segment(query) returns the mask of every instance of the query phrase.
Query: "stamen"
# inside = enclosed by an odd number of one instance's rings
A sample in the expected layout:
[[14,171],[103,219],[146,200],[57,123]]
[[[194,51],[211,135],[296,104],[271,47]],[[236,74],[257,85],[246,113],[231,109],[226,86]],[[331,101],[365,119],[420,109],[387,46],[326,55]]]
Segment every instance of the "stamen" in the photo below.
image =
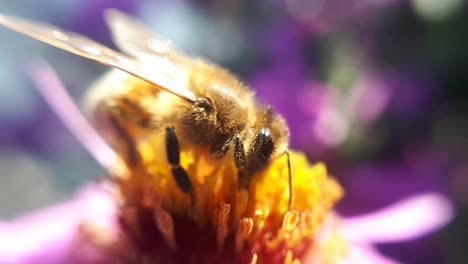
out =
[[250,264],[257,264],[258,259],[258,255],[256,254],[255,253],[252,257]]
[[142,201],[142,207],[145,208],[160,208],[155,206],[155,202],[153,192],[154,194],[154,189],[149,188],[147,187],[144,191]]
[[224,242],[227,236],[228,232],[227,224],[228,224],[230,209],[230,204],[223,204],[218,216],[217,238],[217,242],[218,250],[221,250],[224,244]]
[[287,250],[286,255],[284,261],[285,264],[292,264],[293,260],[293,252],[291,250]]
[[300,216],[300,223],[299,228],[305,235],[309,234],[311,236],[315,233],[317,228],[317,224],[314,224],[313,215],[313,214],[311,211],[307,210],[305,211],[303,211]]
[[295,234],[293,233],[298,225],[299,223],[300,218],[299,216],[299,212],[295,211],[288,211],[285,215],[283,219],[282,227],[278,230],[277,235],[272,237],[271,239],[267,239],[266,242],[267,247],[273,250],[277,249],[281,245],[284,243],[290,243],[294,241],[293,239]]
[[100,248],[109,249],[117,243],[118,239],[117,233],[113,230],[107,226],[103,224],[89,221],[82,222],[78,226],[79,234],[87,241]]
[[285,215],[283,219],[282,228],[285,232],[292,232],[297,226],[299,222],[300,217],[299,216],[299,212],[295,211],[288,211]]
[[256,231],[263,229],[267,216],[268,218],[269,212],[268,208],[263,209],[265,210],[258,209],[255,211],[254,216],[254,221],[258,230]]
[[291,237],[291,234],[280,229],[278,232],[279,233],[275,236],[271,235],[269,239],[266,240],[265,244],[269,249],[273,250],[277,250],[279,247],[281,245]]
[[247,190],[246,189],[242,189],[238,192],[237,197],[237,201],[235,209],[235,217],[239,219],[240,218],[241,218],[245,211],[247,207],[249,199],[249,195]]
[[163,210],[157,210],[154,214],[155,219],[158,230],[160,231],[169,247],[175,251],[176,249],[176,241],[175,237],[174,224],[171,216],[167,211]]
[[141,227],[138,223],[138,211],[137,207],[131,205],[127,206],[124,205],[124,206],[120,208],[120,210],[121,218],[124,219],[125,224],[131,231],[133,233],[138,237],[141,237],[143,233]]
[[238,229],[237,229],[235,246],[236,248],[236,252],[239,253],[243,248],[245,240],[246,240],[251,233],[253,228],[253,222],[252,218],[244,218],[239,221]]

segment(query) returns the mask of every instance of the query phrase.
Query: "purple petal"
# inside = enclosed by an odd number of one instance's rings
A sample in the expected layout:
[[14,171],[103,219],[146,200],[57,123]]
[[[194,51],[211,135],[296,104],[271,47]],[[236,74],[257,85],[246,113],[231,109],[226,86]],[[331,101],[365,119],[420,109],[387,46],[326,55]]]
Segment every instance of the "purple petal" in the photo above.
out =
[[117,234],[111,228],[116,226],[115,218],[116,212],[115,200],[109,194],[109,190],[106,190],[106,186],[100,185],[99,188],[89,188],[79,194],[77,198],[65,203],[31,213],[13,221],[9,222],[0,222],[0,263],[53,263],[88,262],[102,260],[103,256],[96,250],[89,249],[84,251],[85,248],[79,248],[77,243],[80,238],[80,225],[88,223],[92,223],[93,225],[105,227],[109,236],[114,236]]
[[401,201],[396,204],[372,213],[361,216],[346,218],[344,221],[344,229],[350,239],[358,241],[367,241],[371,243],[388,243],[399,242],[416,239],[436,230],[445,225],[453,218],[454,212],[452,207],[449,201],[441,195],[432,193],[412,196]]
[[333,0],[319,0],[313,1],[291,0],[286,1],[287,8],[291,16],[310,25],[314,29],[319,32],[325,32],[332,31],[337,28],[345,25],[351,21],[358,21],[367,17],[371,14],[377,13],[381,10],[393,4],[397,4],[401,0],[361,0],[357,1]]
[[52,68],[45,61],[38,60],[31,64],[30,75],[37,88],[49,105],[69,130],[101,165],[105,168],[109,169],[117,163],[117,155],[94,129],[84,117],[68,93]]

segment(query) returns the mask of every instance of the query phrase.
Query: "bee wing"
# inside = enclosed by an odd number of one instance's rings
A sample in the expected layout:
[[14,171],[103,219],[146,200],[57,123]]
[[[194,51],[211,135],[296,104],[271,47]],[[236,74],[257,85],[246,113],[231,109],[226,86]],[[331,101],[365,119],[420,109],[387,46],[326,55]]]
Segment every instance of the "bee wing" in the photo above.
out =
[[145,57],[162,57],[167,59],[173,63],[182,64],[185,62],[189,63],[190,59],[185,55],[174,47],[171,41],[158,34],[153,31],[140,21],[120,11],[113,9],[107,9],[104,16],[107,24],[111,31],[114,43],[123,51],[128,54],[138,58]]
[[187,101],[193,103],[196,99],[194,94],[190,90],[185,87],[185,79],[181,74],[180,77],[176,71],[166,70],[165,64],[157,63],[148,64],[132,58],[85,37],[75,33],[67,32],[48,24],[32,21],[5,15],[0,15],[0,24],[8,28],[36,39],[79,56],[84,57],[121,70],[150,83]]
[[170,40],[153,31],[146,25],[137,19],[122,12],[115,9],[106,9],[104,17],[109,29],[111,30],[112,38],[117,47],[126,53],[133,56],[146,63],[152,63],[155,61],[164,61],[166,65],[165,68],[167,72],[172,72],[176,75],[181,76],[186,75],[187,69],[197,65],[201,62],[206,66],[218,69],[218,65],[206,60],[189,56],[176,48]]

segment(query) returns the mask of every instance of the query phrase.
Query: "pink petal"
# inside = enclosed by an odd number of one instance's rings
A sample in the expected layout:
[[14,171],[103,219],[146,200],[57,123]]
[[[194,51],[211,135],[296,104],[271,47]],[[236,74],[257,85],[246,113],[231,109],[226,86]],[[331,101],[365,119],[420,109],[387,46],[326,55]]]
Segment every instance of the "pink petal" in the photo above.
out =
[[99,256],[98,252],[86,251],[79,251],[76,254],[77,239],[79,239],[79,228],[81,224],[87,223],[91,223],[109,228],[109,233],[113,233],[111,228],[116,226],[115,218],[116,212],[115,200],[110,196],[108,191],[105,186],[100,185],[99,188],[88,189],[81,193],[77,198],[72,201],[34,212],[10,222],[0,222],[0,263],[70,263],[70,261],[80,261],[72,257],[78,254],[82,260],[96,260]]
[[364,244],[363,245],[353,244],[349,250],[349,254],[346,260],[340,263],[343,264],[398,264],[399,262],[384,256],[377,251],[373,246]]
[[416,239],[440,228],[445,225],[453,218],[454,212],[452,207],[449,201],[441,195],[433,193],[427,193],[429,194],[415,195],[401,201],[396,204],[372,213],[366,215],[348,218],[344,219],[344,229],[348,237],[353,240],[360,241],[366,241],[370,243],[390,243]]

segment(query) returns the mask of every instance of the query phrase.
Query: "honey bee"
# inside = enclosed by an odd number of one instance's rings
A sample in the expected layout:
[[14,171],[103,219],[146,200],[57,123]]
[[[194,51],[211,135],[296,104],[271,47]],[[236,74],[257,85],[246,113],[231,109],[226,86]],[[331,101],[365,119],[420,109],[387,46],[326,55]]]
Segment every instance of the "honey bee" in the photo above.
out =
[[[107,139],[118,145],[125,145],[130,166],[135,162],[135,141],[141,140],[136,131],[140,129],[152,131],[163,131],[165,135],[167,161],[171,166],[174,179],[178,187],[184,192],[190,194],[192,190],[192,185],[185,169],[179,165],[180,152],[184,150],[193,150],[210,157],[214,161],[229,158],[237,166],[239,188],[246,188],[254,174],[264,169],[271,161],[285,154],[287,158],[289,173],[289,205],[292,198],[291,175],[288,147],[289,131],[284,119],[269,106],[261,104],[256,100],[254,92],[231,73],[218,66],[199,59],[191,58],[175,48],[171,42],[148,29],[143,23],[117,10],[107,10],[104,17],[115,43],[125,54],[116,51],[78,34],[65,31],[50,25],[4,15],[0,15],[0,24],[6,27],[56,47],[114,68],[90,90],[89,106],[102,117],[96,125],[102,127],[101,132],[109,135]],[[140,80],[140,88],[138,94],[129,95],[127,81],[135,77]]]

